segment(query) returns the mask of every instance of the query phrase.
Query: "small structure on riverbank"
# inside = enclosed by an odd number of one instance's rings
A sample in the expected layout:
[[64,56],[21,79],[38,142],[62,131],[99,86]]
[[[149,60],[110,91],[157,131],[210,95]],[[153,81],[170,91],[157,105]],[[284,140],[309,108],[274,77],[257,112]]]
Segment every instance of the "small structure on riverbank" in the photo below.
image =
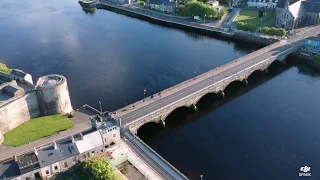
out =
[[304,41],[304,44],[298,53],[298,56],[302,58],[304,62],[319,70],[320,70],[320,37],[316,37],[318,38],[311,38],[307,40]]
[[149,0],[149,8],[153,10],[159,11],[165,13],[171,14],[175,14],[177,10],[177,6],[178,6],[177,2],[173,2],[168,0]]

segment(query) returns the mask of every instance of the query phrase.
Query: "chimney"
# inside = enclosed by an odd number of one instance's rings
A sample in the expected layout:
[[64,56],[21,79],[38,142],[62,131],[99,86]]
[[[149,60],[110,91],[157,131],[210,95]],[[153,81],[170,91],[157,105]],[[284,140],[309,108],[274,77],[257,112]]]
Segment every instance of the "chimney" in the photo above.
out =
[[36,148],[34,148],[34,152],[37,157],[38,155],[38,153]]
[[84,138],[81,132],[80,134],[80,139],[83,140]]
[[54,149],[58,149],[57,145],[55,141],[53,141],[53,143]]
[[75,140],[72,134],[70,138],[73,144],[74,142],[75,144]]
[[18,160],[16,155],[13,155],[13,158],[16,163],[17,161]]

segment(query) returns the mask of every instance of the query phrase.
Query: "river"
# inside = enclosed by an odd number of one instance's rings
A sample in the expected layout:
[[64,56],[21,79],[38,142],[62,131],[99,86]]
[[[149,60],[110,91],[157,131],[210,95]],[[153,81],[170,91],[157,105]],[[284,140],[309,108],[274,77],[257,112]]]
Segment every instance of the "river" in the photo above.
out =
[[[53,73],[61,74],[67,77],[72,103],[75,110],[85,103],[97,107],[98,101],[102,102],[103,109],[112,111],[143,98],[143,89],[147,88],[147,96],[155,93],[254,51],[259,48],[244,42],[229,42],[160,26],[104,10],[97,10],[92,14],[84,12],[75,0],[67,1],[63,0],[21,1],[1,0],[0,5],[0,61],[13,68],[21,69],[33,75],[34,82],[41,76]],[[199,179],[200,174],[204,175],[203,180],[223,179],[261,179],[265,180],[278,179],[297,179],[301,166],[311,166],[312,178],[319,178],[320,166],[318,149],[320,149],[319,140],[320,135],[319,110],[320,75],[310,68],[302,65],[291,65],[281,69],[280,73],[265,75],[254,84],[242,90],[237,94],[225,99],[216,101],[211,97],[205,98],[197,113],[188,113],[184,109],[168,118],[167,129],[151,132],[154,127],[143,126],[141,137],[153,148],[191,179]]]

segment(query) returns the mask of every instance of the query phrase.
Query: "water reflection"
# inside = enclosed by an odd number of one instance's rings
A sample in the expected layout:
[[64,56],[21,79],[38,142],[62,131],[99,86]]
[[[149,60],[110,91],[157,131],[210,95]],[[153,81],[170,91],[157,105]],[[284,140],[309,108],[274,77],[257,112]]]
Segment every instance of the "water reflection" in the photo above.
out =
[[82,7],[82,10],[87,14],[94,15],[96,12],[96,8],[88,8]]

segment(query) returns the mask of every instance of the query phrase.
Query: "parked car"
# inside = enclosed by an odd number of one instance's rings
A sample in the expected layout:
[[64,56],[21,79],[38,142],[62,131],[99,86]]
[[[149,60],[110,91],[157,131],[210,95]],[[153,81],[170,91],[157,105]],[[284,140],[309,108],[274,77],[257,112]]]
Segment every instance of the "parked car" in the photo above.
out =
[[196,20],[200,21],[202,19],[198,16],[194,16],[194,20]]

